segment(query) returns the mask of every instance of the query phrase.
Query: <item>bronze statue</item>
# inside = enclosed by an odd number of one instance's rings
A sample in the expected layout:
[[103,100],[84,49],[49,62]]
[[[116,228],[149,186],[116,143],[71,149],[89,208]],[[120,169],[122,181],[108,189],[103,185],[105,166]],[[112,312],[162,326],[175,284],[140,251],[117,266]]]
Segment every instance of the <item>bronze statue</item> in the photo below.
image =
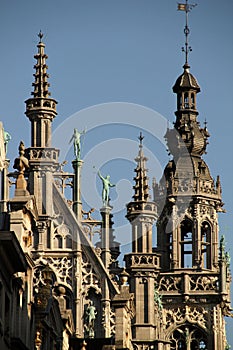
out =
[[87,332],[88,332],[88,336],[91,338],[94,338],[94,324],[96,317],[97,314],[96,307],[94,306],[92,301],[90,301],[88,306],[86,310],[86,323],[85,327]]
[[100,172],[101,171],[98,171],[98,175],[99,177],[102,181],[103,186],[102,193],[102,197],[103,205],[105,206],[109,204],[109,189],[110,187],[114,187],[115,185],[110,182],[110,175],[108,175],[105,177],[102,176]]
[[70,139],[69,143],[71,143],[73,140],[74,152],[75,158],[76,160],[80,160],[81,154],[81,135],[84,135],[86,132],[86,130],[84,130],[81,132],[79,132],[77,128],[74,128],[74,132],[71,139]]

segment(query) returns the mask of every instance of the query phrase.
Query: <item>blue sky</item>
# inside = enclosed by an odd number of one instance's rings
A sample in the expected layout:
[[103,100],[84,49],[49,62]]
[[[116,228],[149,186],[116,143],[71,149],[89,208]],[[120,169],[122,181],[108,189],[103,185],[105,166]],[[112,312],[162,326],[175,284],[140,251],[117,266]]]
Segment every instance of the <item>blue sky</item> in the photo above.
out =
[[[12,135],[8,155],[11,159],[16,157],[19,141],[23,139],[26,146],[30,145],[30,125],[24,113],[25,109],[24,101],[29,98],[32,90],[34,57],[38,40],[37,33],[42,30],[47,53],[52,97],[58,101],[58,115],[53,124],[55,147],[67,150],[60,161],[72,159],[72,149],[68,149],[68,141],[55,131],[68,129],[70,138],[73,127],[84,128],[89,127],[83,143],[84,173],[88,175],[88,182],[84,184],[85,189],[92,182],[95,199],[93,204],[89,193],[85,199],[87,207],[100,207],[100,184],[93,170],[93,166],[101,167],[102,173],[110,173],[112,181],[118,185],[112,193],[112,198],[115,205],[115,216],[116,236],[122,231],[130,237],[129,230],[122,218],[125,214],[125,203],[130,200],[134,165],[133,160],[137,152],[137,136],[141,129],[145,135],[145,152],[149,159],[148,165],[150,179],[155,175],[159,177],[169,157],[162,139],[165,120],[173,122],[176,108],[176,97],[171,90],[176,79],[182,72],[185,57],[180,48],[185,44],[183,30],[185,22],[184,13],[177,11],[177,2],[173,0],[158,1],[154,0],[55,0],[35,2],[30,0],[18,1],[1,0],[0,23],[1,53],[0,76],[1,101],[0,118],[6,130]],[[227,247],[233,256],[233,248],[232,228],[233,194],[232,178],[233,168],[233,97],[232,79],[233,45],[232,41],[233,27],[233,4],[231,0],[220,1],[214,0],[196,0],[197,5],[190,14],[190,44],[193,50],[189,56],[191,70],[202,88],[197,100],[201,125],[207,118],[209,131],[211,135],[205,158],[214,179],[220,173],[223,191],[223,199],[227,213],[219,215],[220,233],[226,235]],[[118,102],[119,112],[125,114],[127,121],[114,115],[115,106],[111,102]],[[229,343],[233,346],[233,335],[229,331],[233,326],[233,322],[227,319]],[[156,119],[162,128],[157,134]]]

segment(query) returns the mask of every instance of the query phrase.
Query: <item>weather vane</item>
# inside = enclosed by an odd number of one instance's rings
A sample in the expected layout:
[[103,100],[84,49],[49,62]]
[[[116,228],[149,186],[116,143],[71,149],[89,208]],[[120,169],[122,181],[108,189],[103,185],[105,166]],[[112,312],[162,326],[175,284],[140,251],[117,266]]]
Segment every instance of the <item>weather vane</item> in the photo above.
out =
[[191,45],[190,47],[188,44],[188,36],[190,32],[190,30],[188,26],[188,11],[189,13],[192,9],[192,8],[196,6],[198,4],[190,4],[189,5],[188,0],[186,0],[186,2],[185,4],[181,3],[178,3],[178,10],[181,11],[185,11],[186,15],[186,22],[184,30],[185,38],[185,47],[182,47],[182,51],[185,52],[185,65],[188,65],[188,53],[192,51]]

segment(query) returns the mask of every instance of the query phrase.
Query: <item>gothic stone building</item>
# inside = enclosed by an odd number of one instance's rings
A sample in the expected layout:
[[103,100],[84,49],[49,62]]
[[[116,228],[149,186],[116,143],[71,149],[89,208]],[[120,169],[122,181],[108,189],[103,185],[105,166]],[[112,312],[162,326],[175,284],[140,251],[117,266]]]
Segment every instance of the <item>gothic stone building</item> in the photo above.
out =
[[[50,97],[46,60],[45,47],[41,34],[37,49],[32,97],[26,100],[26,113],[31,129],[31,144],[27,149],[21,140],[19,147],[19,155],[13,163],[14,172],[10,170],[6,152],[7,134],[0,123],[0,174],[1,178],[0,207],[0,349],[5,350],[9,349],[36,350],[120,349],[139,350],[198,350],[225,350],[227,346],[224,317],[231,316],[229,256],[225,251],[224,237],[220,238],[218,232],[218,212],[223,211],[220,180],[214,181],[202,156],[205,152],[209,135],[206,126],[202,128],[198,121],[197,98],[200,88],[196,79],[190,72],[188,62],[184,65],[183,72],[176,81],[173,90],[177,98],[174,128],[167,130],[165,137],[172,158],[164,169],[164,174],[159,183],[153,182],[153,196],[149,196],[149,184],[141,135],[136,161],[134,194],[131,202],[127,204],[127,216],[132,228],[132,251],[124,256],[125,266],[119,266],[120,245],[115,239],[111,209],[108,200],[108,178],[102,178],[105,188],[103,206],[100,210],[100,220],[93,219],[90,212],[83,211],[80,178],[82,164],[78,134],[74,135],[76,158],[72,161],[73,173],[65,172],[59,162],[59,150],[51,146],[52,124],[56,114],[56,100]],[[68,180],[72,187],[72,198],[68,200],[63,189]],[[157,224],[157,247],[152,246],[152,227]],[[90,238],[94,231],[100,234],[100,241],[94,246]],[[15,187],[14,194],[9,198],[9,187],[13,182]]]

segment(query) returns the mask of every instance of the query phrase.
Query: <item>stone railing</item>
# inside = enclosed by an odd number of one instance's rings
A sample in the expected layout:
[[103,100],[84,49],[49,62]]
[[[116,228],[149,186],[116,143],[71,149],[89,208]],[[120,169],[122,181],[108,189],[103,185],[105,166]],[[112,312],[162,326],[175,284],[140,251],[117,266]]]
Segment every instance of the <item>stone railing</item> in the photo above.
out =
[[53,161],[54,162],[58,162],[58,160],[59,150],[52,148],[35,147],[33,148],[31,147],[26,150],[27,155],[29,160],[32,161],[49,162]]
[[157,254],[153,253],[133,253],[125,256],[126,264],[127,268],[135,268],[146,267],[150,268],[159,269],[160,267],[160,258]]
[[33,98],[26,101],[26,112],[27,112],[33,109],[42,109],[46,108],[47,109],[56,110],[56,102],[54,99],[48,98]]
[[219,293],[220,287],[219,278],[219,274],[215,273],[208,274],[204,272],[200,272],[194,273],[196,272],[189,273],[184,272],[182,273],[177,273],[173,274],[169,273],[162,273],[159,280],[158,285],[158,290],[163,294],[168,294],[176,292],[179,294],[215,294]]

